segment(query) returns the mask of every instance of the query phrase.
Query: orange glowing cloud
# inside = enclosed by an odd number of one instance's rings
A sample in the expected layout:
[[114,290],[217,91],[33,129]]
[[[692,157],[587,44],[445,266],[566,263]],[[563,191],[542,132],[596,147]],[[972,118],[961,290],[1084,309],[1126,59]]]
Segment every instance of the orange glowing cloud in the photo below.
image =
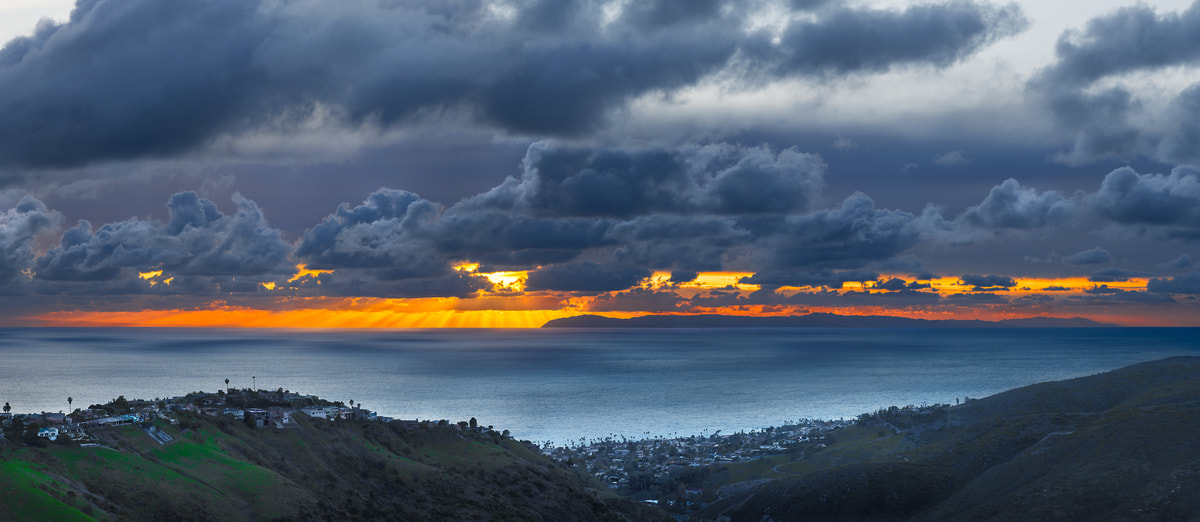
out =
[[[263,297],[234,306],[219,301],[199,310],[170,309],[123,311],[57,311],[25,318],[46,326],[182,326],[316,328],[535,328],[552,319],[588,313],[625,318],[649,313],[596,305],[613,302],[618,292],[587,297],[561,292],[524,293],[525,272],[478,273],[479,264],[463,262],[456,269],[488,278],[496,287],[469,298],[414,298],[406,299],[335,297]],[[1197,321],[1186,316],[1195,310],[1163,310],[1132,306],[1116,310],[1105,307],[1089,307],[1077,298],[1098,285],[1084,278],[1020,278],[1013,287],[995,293],[1009,298],[1038,295],[1042,298],[1024,300],[968,301],[951,299],[891,304],[882,299],[863,301],[862,294],[888,294],[873,283],[848,282],[841,288],[779,288],[785,298],[814,293],[813,305],[786,304],[742,304],[735,301],[729,306],[694,306],[669,312],[673,315],[714,314],[753,316],[781,316],[820,312],[844,315],[885,315],[924,319],[977,319],[991,321],[1035,316],[1054,317],[1082,316],[1105,322],[1133,325],[1191,325]],[[672,284],[669,273],[659,272],[643,283],[642,290],[653,294],[674,293],[686,307],[690,298],[718,290],[748,296],[760,286],[740,284],[740,280],[753,274],[732,272],[701,273],[693,282]],[[923,281],[931,286],[919,292],[946,296],[978,293],[957,278],[949,277]],[[1106,284],[1111,290],[1144,291],[1146,279]],[[168,283],[172,280],[159,270],[139,274],[144,280]],[[293,280],[331,273],[327,270],[309,270],[301,264]],[[278,289],[274,282],[259,283],[268,290]],[[839,296],[855,297],[839,307]],[[647,295],[626,293],[630,298]]]
[[292,278],[288,279],[288,282],[294,282],[307,277],[317,277],[322,274],[330,274],[334,272],[333,270],[324,270],[308,269],[306,264],[296,264],[297,273]]
[[277,311],[256,309],[223,308],[208,310],[152,310],[125,312],[53,312],[29,318],[44,326],[101,327],[244,327],[267,328],[537,328],[552,319],[574,315],[575,313],[556,310],[485,310],[471,311],[447,310],[413,313],[396,312],[385,310],[350,310],[304,309]]
[[528,276],[528,271],[520,271],[478,272],[480,267],[479,263],[469,262],[464,261],[452,266],[456,271],[475,274],[486,278],[496,287],[494,291],[505,292],[523,292]]

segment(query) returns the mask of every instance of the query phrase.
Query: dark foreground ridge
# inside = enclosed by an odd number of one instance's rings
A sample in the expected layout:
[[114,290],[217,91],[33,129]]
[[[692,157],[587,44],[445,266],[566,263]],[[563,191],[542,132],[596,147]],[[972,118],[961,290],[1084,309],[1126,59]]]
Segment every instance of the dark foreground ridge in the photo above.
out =
[[1102,323],[1079,317],[1065,318],[1040,317],[994,321],[970,320],[932,320],[887,316],[847,316],[825,313],[812,313],[798,316],[755,317],[720,315],[652,315],[623,319],[592,315],[584,315],[555,319],[544,324],[542,328],[739,328],[746,327],[769,328],[803,327],[814,328],[826,327],[835,328],[997,328],[1030,327],[1064,328],[1069,327],[1112,327],[1117,325]]
[[[776,521],[804,520],[1190,520],[1200,508],[1200,357],[1175,357],[1082,378],[1034,385],[956,404],[891,407],[841,422],[816,421],[755,431],[684,439],[604,440],[546,451],[474,422],[392,421],[362,418],[360,409],[314,404],[276,426],[263,425],[258,406],[247,404],[243,420],[184,410],[127,424],[89,424],[90,439],[42,438],[37,423],[9,417],[0,453],[0,502],[5,520],[650,520]],[[235,392],[243,400],[263,401],[261,392]],[[198,401],[231,400],[229,394],[206,394]],[[303,411],[326,412],[333,420],[312,417]],[[102,409],[126,406],[122,397]]]
[[861,416],[856,425],[831,431],[825,440],[776,456],[711,468],[712,484],[720,493],[697,514],[702,519],[742,521],[795,520],[1194,520],[1200,506],[1200,358],[1188,357],[1144,363],[1100,375],[1030,386],[950,407],[892,408]]

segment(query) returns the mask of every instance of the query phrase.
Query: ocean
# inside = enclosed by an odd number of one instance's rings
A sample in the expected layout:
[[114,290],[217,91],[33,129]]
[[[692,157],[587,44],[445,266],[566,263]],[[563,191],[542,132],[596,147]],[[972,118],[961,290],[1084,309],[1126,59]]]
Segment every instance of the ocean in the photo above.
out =
[[1200,330],[1164,328],[1019,329],[707,329],[379,330],[176,329],[64,329],[0,328],[0,402],[10,402],[14,412],[66,411],[70,396],[76,408],[124,397],[154,399],[225,388],[225,378],[236,388],[283,389],[333,400],[350,401],[392,418],[466,420],[475,416],[481,425],[510,430],[514,437],[559,445],[610,436],[634,438],[688,436],[764,428],[806,418],[828,419],[847,418],[892,405],[952,403],[965,397],[981,397],[1028,384],[1095,374],[1139,362],[1180,355],[1200,355]]

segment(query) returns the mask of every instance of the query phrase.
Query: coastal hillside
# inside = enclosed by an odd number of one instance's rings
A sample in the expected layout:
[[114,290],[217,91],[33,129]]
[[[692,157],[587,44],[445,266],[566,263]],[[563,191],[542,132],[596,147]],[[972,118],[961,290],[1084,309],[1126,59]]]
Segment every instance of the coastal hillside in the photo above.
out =
[[1038,384],[959,403],[884,408],[852,419],[803,422],[760,430],[673,439],[601,440],[558,448],[539,448],[472,421],[399,421],[375,417],[371,412],[281,390],[199,394],[157,402],[119,400],[72,412],[73,421],[54,424],[55,414],[7,416],[0,451],[0,500],[5,520],[664,520],[761,521],[776,520],[1186,520],[1200,509],[1200,357],[1175,357],[1072,380]]
[[1084,378],[1034,385],[953,406],[890,408],[861,416],[856,423],[781,455],[714,467],[708,475],[722,479],[707,486],[722,492],[698,514],[703,518],[754,521],[811,518],[829,520],[1186,520],[1200,512],[1200,385],[1200,358],[1169,358]]
[[311,418],[297,412],[284,428],[253,426],[251,422],[221,416],[181,413],[175,425],[161,419],[135,424],[92,427],[95,442],[81,443],[62,436],[52,441],[26,433],[7,433],[7,444],[0,448],[0,498],[6,520],[554,520],[657,520],[666,516],[618,496],[589,477],[574,473],[538,453],[536,448],[486,428],[442,422],[415,422]]

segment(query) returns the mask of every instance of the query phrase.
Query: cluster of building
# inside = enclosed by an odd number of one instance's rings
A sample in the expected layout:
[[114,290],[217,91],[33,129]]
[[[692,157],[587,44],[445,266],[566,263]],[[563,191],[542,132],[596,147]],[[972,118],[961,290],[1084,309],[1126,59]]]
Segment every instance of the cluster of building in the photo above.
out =
[[819,449],[825,432],[852,424],[851,420],[818,421],[806,420],[792,424],[747,432],[723,434],[719,431],[709,436],[692,436],[684,438],[656,438],[637,440],[616,440],[608,438],[571,446],[543,448],[544,452],[561,461],[584,466],[589,473],[607,483],[609,487],[633,496],[645,486],[638,477],[663,477],[690,467],[702,467],[717,464],[738,462],[765,456],[792,452],[806,444]]
[[[175,413],[184,412],[213,416],[224,416],[243,421],[255,427],[267,427],[286,428],[294,425],[292,414],[299,412],[310,417],[330,420],[345,419],[391,421],[389,417],[379,417],[377,413],[361,407],[350,407],[322,400],[315,396],[298,394],[281,390],[271,391],[230,390],[216,393],[195,393],[166,399],[146,400],[127,400],[121,397],[107,404],[78,409],[68,414],[61,412],[44,412],[36,414],[13,414],[6,411],[0,415],[0,425],[9,426],[15,421],[40,426],[36,436],[54,441],[62,437],[81,442],[92,442],[96,439],[89,430],[114,426],[148,423],[157,417],[176,424]],[[4,438],[3,430],[0,430],[0,439]]]
[[[0,415],[0,425],[7,427],[14,421],[20,421],[26,424],[35,424],[40,427],[37,432],[37,436],[52,441],[56,441],[61,437],[80,442],[96,442],[96,437],[89,431],[90,429],[141,423],[150,419],[144,412],[105,416],[99,416],[89,410],[78,410],[74,414],[54,413],[45,412],[38,414],[7,414]],[[0,439],[4,439],[4,432],[0,429]]]

